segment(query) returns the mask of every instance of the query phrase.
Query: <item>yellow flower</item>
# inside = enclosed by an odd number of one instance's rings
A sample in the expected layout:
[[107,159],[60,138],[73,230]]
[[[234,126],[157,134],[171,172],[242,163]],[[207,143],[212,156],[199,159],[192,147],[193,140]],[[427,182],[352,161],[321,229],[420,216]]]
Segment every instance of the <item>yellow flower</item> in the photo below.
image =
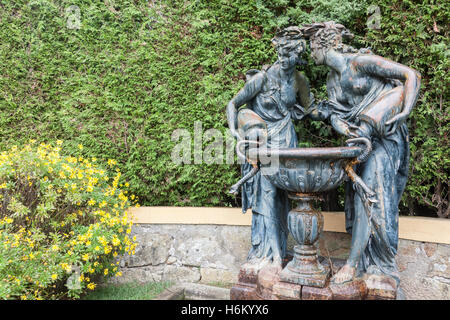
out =
[[57,145],[60,145],[64,142],[62,140],[58,140],[56,141]]
[[88,202],[88,205],[92,206],[95,205],[96,201],[92,199],[91,198]]
[[79,144],[78,147],[80,150],[83,150],[83,145],[81,144]]
[[122,276],[122,272],[120,271],[116,273],[117,278],[118,277]]
[[93,290],[95,289],[96,285],[97,284],[91,283],[90,282],[87,286],[88,289]]
[[120,239],[119,239],[116,237],[115,236],[112,240],[112,244],[115,246],[118,246],[120,243]]
[[52,280],[56,280],[58,277],[58,275],[56,274],[52,274],[51,278]]
[[104,269],[104,275],[107,275],[109,270],[108,269]]
[[88,255],[87,253],[83,255],[82,258],[84,261],[90,260],[89,259],[89,253]]
[[61,265],[62,269],[66,271],[68,273],[70,273],[72,270],[71,266],[66,263],[62,263]]

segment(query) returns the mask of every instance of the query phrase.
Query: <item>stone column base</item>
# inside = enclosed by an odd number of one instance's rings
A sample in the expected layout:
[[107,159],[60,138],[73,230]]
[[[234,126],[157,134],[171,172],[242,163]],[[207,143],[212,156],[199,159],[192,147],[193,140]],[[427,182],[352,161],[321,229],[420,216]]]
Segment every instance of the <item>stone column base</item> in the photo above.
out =
[[[395,300],[397,297],[397,289],[396,281],[392,278],[384,275],[366,274],[362,277],[342,284],[334,284],[327,280],[325,286],[321,288],[318,287],[296,284],[280,280],[279,274],[273,269],[267,267],[262,269],[258,272],[248,264],[244,264],[241,268],[237,284],[231,288],[230,295],[231,300]],[[344,264],[338,259],[331,258],[331,262],[333,266],[338,266]],[[329,264],[330,261],[322,258],[324,266]]]

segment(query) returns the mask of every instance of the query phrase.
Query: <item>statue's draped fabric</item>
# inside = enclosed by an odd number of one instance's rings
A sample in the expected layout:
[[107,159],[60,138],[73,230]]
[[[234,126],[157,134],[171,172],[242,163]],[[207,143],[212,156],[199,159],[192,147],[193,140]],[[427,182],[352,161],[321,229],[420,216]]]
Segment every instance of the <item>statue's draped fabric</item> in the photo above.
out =
[[[290,209],[290,205],[286,191],[276,188],[260,170],[256,175],[245,183],[242,188],[242,208],[244,213],[251,208],[253,213],[252,222],[252,233],[251,238],[252,246],[247,259],[271,257],[273,248],[277,247],[283,258],[286,248],[286,241],[288,233],[286,218]],[[292,120],[291,113],[295,115],[288,106],[294,103],[283,100],[280,90],[276,83],[272,83],[264,71],[260,71],[256,79],[249,80],[248,85],[253,81],[262,81],[262,89],[247,106],[260,116],[266,123],[268,131],[267,148],[292,148],[297,147],[297,138]],[[240,167],[243,176],[251,170],[251,165],[247,161]]]
[[[367,185],[371,189],[376,193],[377,202],[368,207],[356,192],[352,182],[348,182],[346,186],[345,207],[346,227],[348,233],[352,234],[353,223],[360,213],[367,215],[371,233],[368,244],[357,267],[359,272],[382,273],[390,275],[398,281],[397,269],[395,259],[398,240],[398,206],[407,181],[409,158],[409,141],[406,123],[402,123],[393,134],[387,136],[376,134],[372,135],[372,143],[373,149],[368,160],[358,165],[355,171]],[[361,112],[381,95],[394,88],[395,84],[391,82],[373,81],[371,90],[359,104],[348,109],[342,108],[333,110],[340,118],[357,125]]]

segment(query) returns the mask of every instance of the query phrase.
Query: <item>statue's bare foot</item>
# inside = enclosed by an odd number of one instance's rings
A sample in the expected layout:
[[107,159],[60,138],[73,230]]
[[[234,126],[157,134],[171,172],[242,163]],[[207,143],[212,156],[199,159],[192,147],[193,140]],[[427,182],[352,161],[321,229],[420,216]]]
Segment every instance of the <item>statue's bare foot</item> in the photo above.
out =
[[274,259],[271,263],[269,267],[270,267],[273,273],[278,274],[281,272],[282,268],[282,260],[280,259]]
[[348,264],[345,264],[332,278],[331,280],[333,283],[340,284],[351,281],[353,280],[356,273],[356,268],[352,267]]
[[250,268],[255,270],[255,272],[259,272],[262,269],[267,265],[271,263],[270,262],[269,259],[265,258],[255,258],[255,257],[247,261],[247,263],[246,263]]

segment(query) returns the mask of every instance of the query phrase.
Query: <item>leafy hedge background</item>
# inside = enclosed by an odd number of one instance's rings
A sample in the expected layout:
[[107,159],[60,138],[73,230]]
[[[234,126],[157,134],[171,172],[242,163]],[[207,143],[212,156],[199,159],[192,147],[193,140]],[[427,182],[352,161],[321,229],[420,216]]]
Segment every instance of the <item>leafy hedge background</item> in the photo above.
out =
[[[193,131],[195,121],[202,121],[203,129],[216,128],[226,133],[225,105],[243,85],[246,70],[275,62],[276,56],[269,42],[277,28],[304,23],[334,19],[348,27],[356,36],[352,44],[357,47],[369,47],[376,53],[412,67],[421,72],[423,79],[420,98],[409,120],[412,156],[410,166],[410,178],[401,206],[402,213],[448,216],[449,156],[449,91],[448,5],[443,1],[377,1],[381,16],[380,30],[367,28],[367,21],[374,13],[367,10],[373,1],[317,0],[290,1],[286,0],[262,1],[258,0],[165,1],[74,0],[66,1],[48,0],[18,1],[0,0],[0,151],[34,137],[40,141],[64,140],[68,154],[96,157],[100,160],[116,159],[126,180],[130,182],[130,191],[139,196],[141,205],[238,206],[241,199],[228,196],[226,191],[239,177],[239,165],[175,165],[171,160],[171,152],[175,144],[170,138],[174,129],[183,128]],[[302,122],[297,127],[301,146],[342,144],[327,126],[313,122]],[[317,97],[325,97],[325,67],[315,67],[310,60],[305,72]],[[81,14],[81,29],[67,28],[68,15],[65,10],[72,5],[78,6]]]

